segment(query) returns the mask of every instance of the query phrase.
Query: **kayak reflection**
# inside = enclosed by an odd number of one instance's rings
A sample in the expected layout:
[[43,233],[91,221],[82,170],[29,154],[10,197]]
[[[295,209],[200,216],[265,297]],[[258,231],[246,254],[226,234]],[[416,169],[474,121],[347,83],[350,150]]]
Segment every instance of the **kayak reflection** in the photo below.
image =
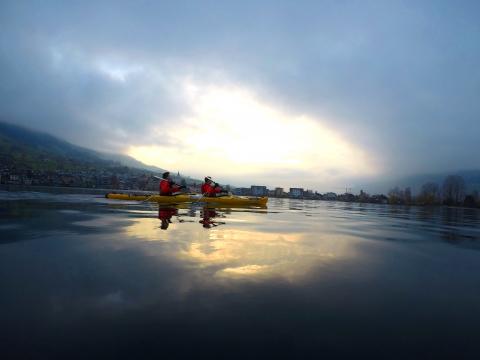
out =
[[[174,206],[159,206],[158,211],[158,218],[161,222],[160,228],[163,230],[167,230],[172,222],[172,218],[175,216],[178,220],[179,223],[185,222],[185,220],[179,218],[182,216],[196,217],[198,208],[192,207],[193,206],[188,207],[180,205],[176,205]],[[225,222],[216,220],[219,218],[225,218],[224,212],[228,213],[228,211],[217,211],[216,208],[204,206],[205,207],[200,208],[200,216],[201,220],[199,222],[204,228],[208,228],[215,227],[219,225],[225,224]],[[179,214],[179,209],[181,209],[184,208],[188,210],[187,213]]]
[[216,217],[225,217],[224,215],[218,212],[213,208],[205,207],[204,206],[200,213],[200,217],[203,218],[198,222],[201,223],[204,228],[208,228],[215,227],[219,225],[225,224],[225,222],[218,221],[214,221]]
[[[225,224],[227,223],[221,219],[225,219],[232,212],[232,208],[218,207],[210,205],[201,204],[182,204],[160,205],[158,208],[158,218],[161,222],[160,229],[165,230],[169,229],[171,223],[194,223],[198,221],[193,219],[200,217],[199,223],[203,226],[202,227],[207,229]],[[250,207],[235,207],[238,208],[253,209]]]

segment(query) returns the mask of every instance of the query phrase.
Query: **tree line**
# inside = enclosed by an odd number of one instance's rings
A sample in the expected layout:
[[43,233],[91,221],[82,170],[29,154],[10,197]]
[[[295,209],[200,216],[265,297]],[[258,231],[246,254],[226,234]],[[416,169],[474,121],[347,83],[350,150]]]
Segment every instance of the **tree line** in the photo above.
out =
[[455,206],[480,207],[480,201],[479,192],[475,190],[467,194],[466,184],[463,178],[458,175],[450,175],[446,177],[441,185],[435,182],[428,182],[422,185],[419,194],[413,196],[410,186],[404,189],[397,187],[390,190],[388,194],[388,202],[391,204],[405,204],[428,205],[442,205]]

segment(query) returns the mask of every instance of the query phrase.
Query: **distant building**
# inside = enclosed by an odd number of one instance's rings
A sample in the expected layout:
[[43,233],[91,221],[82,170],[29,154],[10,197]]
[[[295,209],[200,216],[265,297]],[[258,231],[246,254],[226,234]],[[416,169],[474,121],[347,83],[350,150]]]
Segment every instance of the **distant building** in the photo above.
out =
[[247,196],[251,195],[251,189],[249,188],[234,188],[232,192],[234,195]]
[[284,189],[280,187],[276,187],[274,191],[274,196],[277,197],[282,197],[284,192],[283,190]]
[[11,174],[9,177],[9,184],[21,184],[21,179],[19,175],[15,174]]
[[[337,195],[336,200],[347,202],[353,202],[357,200],[356,196],[350,193],[345,193],[341,195]],[[331,200],[333,199],[328,199]]]
[[290,188],[290,189],[289,193],[290,197],[295,198],[299,198],[303,197],[304,191],[304,189],[302,188]]
[[268,195],[268,191],[266,186],[262,186],[252,185],[250,189],[252,197],[253,196],[266,196]]
[[325,200],[337,200],[337,194],[332,192],[329,192],[325,194],[324,193],[323,198]]

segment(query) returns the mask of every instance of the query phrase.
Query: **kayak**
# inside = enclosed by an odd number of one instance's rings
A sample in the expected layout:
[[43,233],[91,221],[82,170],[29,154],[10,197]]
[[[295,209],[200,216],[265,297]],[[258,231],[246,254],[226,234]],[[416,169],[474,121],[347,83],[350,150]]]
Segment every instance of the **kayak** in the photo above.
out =
[[268,199],[267,197],[239,196],[232,195],[216,197],[205,197],[199,194],[182,194],[171,196],[152,195],[144,194],[109,193],[104,196],[109,199],[141,201],[148,201],[162,203],[176,203],[174,204],[189,202],[198,202],[213,203],[223,205],[254,206],[266,206]]

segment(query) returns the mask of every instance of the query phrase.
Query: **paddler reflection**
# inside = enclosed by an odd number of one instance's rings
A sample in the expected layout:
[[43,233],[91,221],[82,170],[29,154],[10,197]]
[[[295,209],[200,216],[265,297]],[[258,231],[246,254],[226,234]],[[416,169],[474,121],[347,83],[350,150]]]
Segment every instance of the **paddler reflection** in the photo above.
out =
[[204,228],[209,228],[224,224],[225,224],[225,222],[215,221],[216,216],[217,217],[224,217],[223,215],[217,212],[216,212],[214,208],[203,207],[203,208],[200,213],[201,218],[203,218],[198,222],[202,224]]
[[160,228],[164,230],[168,229],[170,223],[172,222],[171,219],[174,215],[178,215],[178,209],[174,207],[159,207],[158,213],[158,217],[161,221],[161,225]]

